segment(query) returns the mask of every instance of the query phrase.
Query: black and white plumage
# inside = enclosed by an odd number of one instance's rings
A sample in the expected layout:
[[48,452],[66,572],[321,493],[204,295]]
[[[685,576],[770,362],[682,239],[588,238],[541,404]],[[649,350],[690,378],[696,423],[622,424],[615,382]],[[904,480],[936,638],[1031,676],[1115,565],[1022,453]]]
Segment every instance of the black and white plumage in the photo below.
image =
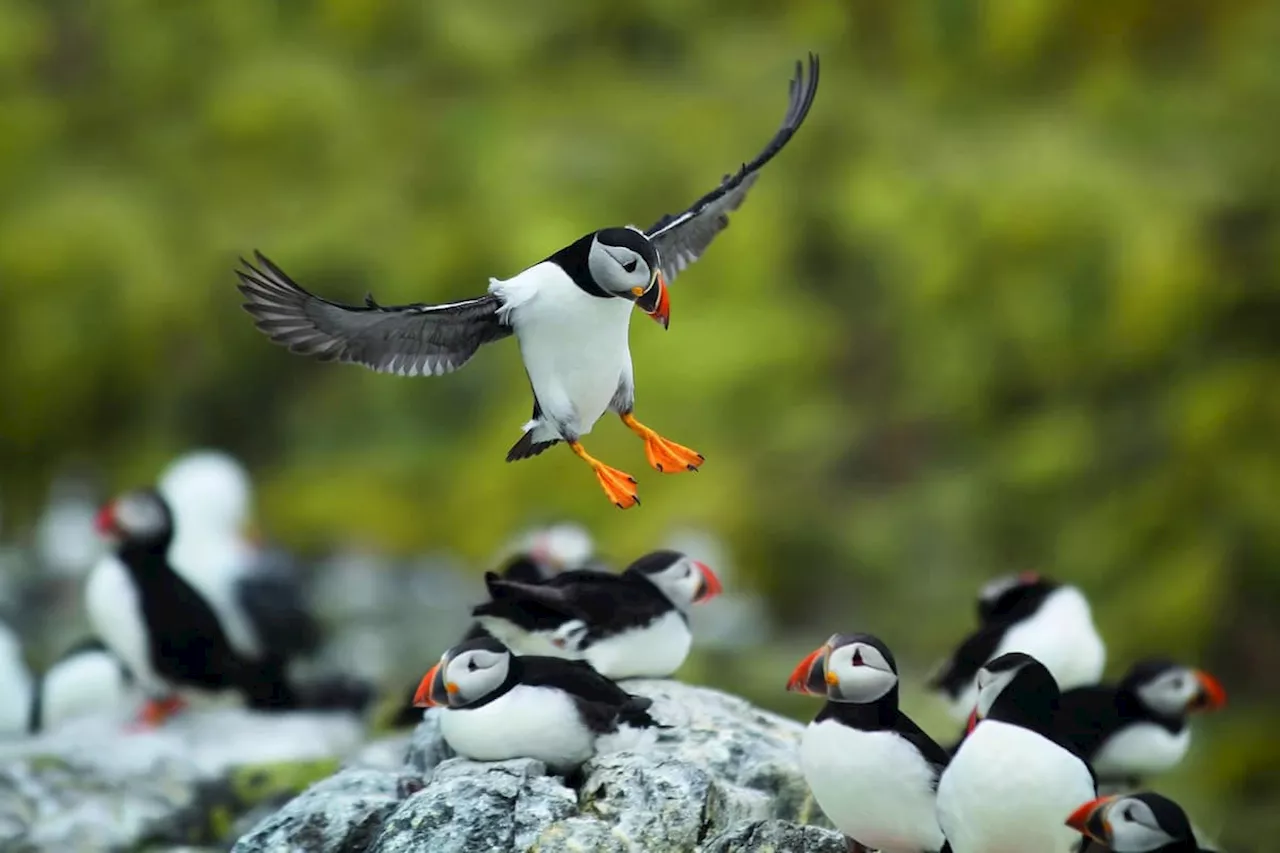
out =
[[443,374],[461,368],[482,345],[515,335],[534,395],[533,414],[507,461],[529,458],[564,440],[592,468],[610,500],[623,509],[638,504],[634,478],[591,457],[579,443],[606,411],[615,412],[646,444],[646,457],[654,468],[667,474],[699,468],[703,456],[664,438],[634,418],[634,380],[627,338],[633,303],[665,326],[669,323],[668,284],[703,252],[728,223],[728,213],[739,207],[764,166],[784,147],[808,114],[818,87],[818,59],[810,54],[807,76],[799,63],[791,83],[788,109],[781,128],[761,153],[680,214],[664,216],[646,231],[632,226],[595,230],[507,280],[491,279],[487,295],[446,304],[381,306],[369,295],[364,306],[343,305],[309,294],[262,254],[238,272],[246,308],[267,336],[294,352],[324,360],[360,364],[376,371],[410,376]]
[[970,732],[941,775],[937,792],[938,820],[952,853],[991,853],[995,851],[1036,851],[1040,853],[1070,853],[1080,838],[1064,823],[1065,817],[1082,803],[1097,797],[1097,782],[1089,765],[1066,745],[1055,723],[1060,693],[1052,674],[1034,658],[1022,653],[1008,653],[988,662],[979,672],[979,690]]
[[86,638],[67,649],[36,679],[30,705],[28,731],[33,734],[53,730],[74,719],[97,715],[122,716],[132,712],[141,700],[132,672],[99,638]]
[[1067,817],[1066,824],[1084,836],[1086,840],[1079,853],[1201,853],[1193,828],[1185,812],[1176,802],[1152,791],[1126,795],[1102,797],[1084,803]]
[[174,539],[169,552],[170,565],[190,583],[213,608],[235,651],[252,659],[270,655],[289,660],[310,655],[318,650],[323,634],[307,600],[297,564],[280,549],[266,550],[246,534],[251,515],[252,485],[247,470],[231,456],[220,451],[200,450],[180,456],[163,471],[156,488],[167,502],[174,519]]
[[1211,674],[1161,659],[1149,659],[1134,664],[1118,684],[1081,687],[1062,693],[1059,723],[1064,736],[1092,765],[1099,778],[1106,783],[1123,783],[1133,788],[1146,775],[1164,773],[1178,764],[1188,749],[1191,741],[1190,714],[1220,709],[1226,702],[1226,694],[1220,683]]
[[838,829],[863,847],[888,853],[929,853],[940,850],[945,842],[936,818],[936,789],[940,775],[948,761],[948,753],[898,708],[899,678],[894,657],[882,640],[867,634],[835,635],[801,662],[793,672],[786,689],[826,697],[826,704],[804,733],[800,751],[800,766],[819,806]]
[[977,693],[976,674],[986,662],[1009,652],[1022,652],[1030,655],[1050,670],[1062,690],[1095,683],[1101,679],[1106,659],[1105,646],[1094,624],[1088,601],[1077,587],[1060,584],[1033,571],[993,579],[980,593],[978,605],[980,624],[977,630],[966,638],[928,681],[928,686],[945,701],[952,716],[959,720],[965,719],[973,708]]
[[540,656],[516,656],[498,640],[480,637],[450,648],[423,678],[415,700],[420,707],[440,706],[441,734],[457,753],[475,760],[490,761],[527,757],[541,760],[558,773],[569,773],[598,753],[638,748],[655,739],[660,724],[648,714],[653,700],[630,694],[583,662]]
[[475,607],[472,613],[484,629],[520,654],[538,654],[585,660],[608,678],[667,677],[684,662],[692,642],[687,612],[693,604],[709,600],[722,590],[718,579],[709,567],[679,552],[663,550],[642,556],[620,574],[591,570],[564,572],[536,585],[507,581],[491,573],[485,576],[491,600]]

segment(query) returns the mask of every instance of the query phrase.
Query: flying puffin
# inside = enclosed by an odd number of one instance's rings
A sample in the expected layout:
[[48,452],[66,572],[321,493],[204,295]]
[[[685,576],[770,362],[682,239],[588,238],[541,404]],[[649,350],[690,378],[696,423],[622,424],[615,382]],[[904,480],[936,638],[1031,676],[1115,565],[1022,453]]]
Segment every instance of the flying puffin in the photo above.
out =
[[183,693],[189,690],[215,692],[234,690],[241,694],[250,708],[282,710],[300,707],[361,709],[370,699],[368,687],[339,678],[297,690],[287,679],[284,659],[269,652],[255,659],[236,651],[211,604],[170,563],[169,553],[174,537],[174,521],[169,506],[156,490],[146,489],[127,493],[102,507],[97,519],[98,528],[115,546],[91,569],[84,592],[89,619],[104,644],[131,670],[148,699],[138,722],[148,726],[157,725],[186,705]]
[[1086,841],[1079,853],[1202,853],[1193,829],[1183,809],[1173,801],[1152,791],[1127,795],[1102,797],[1085,803],[1067,817],[1066,825],[1085,836]]
[[1105,646],[1095,627],[1088,602],[1077,587],[1060,584],[1035,572],[1024,572],[994,579],[984,587],[979,596],[978,607],[980,627],[966,638],[928,681],[928,686],[945,700],[952,717],[962,721],[971,713],[977,693],[976,674],[985,662],[1008,652],[1019,651],[1031,655],[1051,672],[1062,690],[1099,682],[1106,660]]
[[507,456],[509,462],[535,456],[562,440],[591,467],[610,501],[623,509],[639,504],[635,478],[592,457],[580,442],[607,410],[618,414],[625,425],[644,440],[649,464],[663,474],[697,470],[705,457],[663,437],[634,417],[635,388],[627,334],[633,303],[666,327],[669,322],[668,284],[703,254],[743,201],[763,166],[782,149],[807,116],[818,87],[818,59],[810,54],[807,79],[799,62],[790,85],[790,102],[781,128],[758,156],[678,215],[666,215],[644,231],[632,226],[606,228],[589,233],[507,280],[491,279],[487,295],[446,304],[381,306],[368,295],[364,306],[343,305],[310,294],[259,252],[256,266],[244,260],[239,287],[258,328],[291,351],[323,360],[356,363],[380,372],[411,376],[444,374],[462,367],[482,345],[516,335],[533,394],[533,415]]
[[639,558],[619,574],[586,569],[561,573],[538,585],[507,581],[492,573],[485,574],[490,600],[474,608],[472,613],[485,630],[505,643],[518,654],[538,654],[585,660],[608,678],[667,677],[684,662],[692,642],[687,611],[693,604],[709,600],[722,591],[718,578],[709,567],[677,551],[659,550]]
[[517,656],[494,638],[477,638],[452,647],[423,677],[415,701],[419,707],[441,706],[441,734],[454,751],[473,760],[494,761],[522,757],[539,759],[556,773],[571,773],[595,754],[637,748],[655,738],[661,725],[648,714],[652,699],[630,694],[584,662],[538,656]]
[[1088,760],[1103,783],[1123,783],[1134,789],[1142,776],[1168,771],[1182,759],[1191,743],[1190,714],[1218,710],[1226,703],[1226,692],[1211,674],[1161,659],[1148,659],[1135,664],[1118,684],[1083,687],[1063,692],[1059,720],[1064,736]]
[[157,488],[174,514],[174,540],[169,553],[171,566],[199,591],[217,615],[230,643],[240,655],[255,658],[269,654],[290,660],[317,652],[322,638],[320,624],[311,611],[294,562],[279,550],[265,550],[249,532],[253,485],[246,470],[236,459],[221,451],[203,450],[185,454],[169,465],[159,478]]
[[1096,778],[1088,764],[1065,744],[1055,726],[1060,690],[1047,668],[1025,653],[1007,653],[987,663],[978,673],[979,691],[970,724],[970,731],[941,775],[937,791],[937,818],[952,853],[986,853],[998,850],[1070,853],[1080,837],[1062,822],[1080,803],[1097,798]]
[[936,790],[940,774],[949,760],[946,752],[898,708],[899,678],[893,654],[881,640],[868,634],[834,635],[797,665],[786,687],[790,691],[826,697],[827,703],[803,733],[799,764],[818,804],[836,827],[863,847],[889,853],[935,853],[945,842],[936,817]]

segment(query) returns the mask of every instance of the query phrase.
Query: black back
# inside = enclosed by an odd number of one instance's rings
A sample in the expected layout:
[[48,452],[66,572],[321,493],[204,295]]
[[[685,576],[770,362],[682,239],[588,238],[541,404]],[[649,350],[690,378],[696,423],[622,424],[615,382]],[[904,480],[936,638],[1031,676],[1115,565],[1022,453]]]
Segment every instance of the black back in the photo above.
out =
[[288,658],[313,654],[318,650],[322,637],[321,626],[311,611],[295,566],[280,553],[269,555],[262,565],[239,579],[235,590],[238,602],[250,620],[264,652]]
[[1093,685],[1065,691],[1060,700],[1059,725],[1064,735],[1081,754],[1091,761],[1105,742],[1131,724],[1148,723],[1163,727],[1172,734],[1179,734],[1188,723],[1186,714],[1171,716],[1159,713],[1145,704],[1137,694],[1137,688],[1177,665],[1169,660],[1149,659],[1135,664],[1117,685]]
[[652,699],[627,693],[615,682],[599,673],[587,663],[553,657],[512,655],[508,677],[503,687],[486,697],[486,701],[499,695],[517,684],[555,688],[569,695],[585,725],[599,735],[616,731],[621,724],[645,728],[662,726],[648,714]]

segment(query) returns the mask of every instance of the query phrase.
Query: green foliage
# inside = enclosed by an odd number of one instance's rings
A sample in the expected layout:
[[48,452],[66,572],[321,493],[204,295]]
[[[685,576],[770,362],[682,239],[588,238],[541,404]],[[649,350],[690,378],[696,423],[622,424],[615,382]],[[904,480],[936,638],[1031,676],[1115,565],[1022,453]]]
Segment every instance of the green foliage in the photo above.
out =
[[[560,515],[582,519],[617,557],[638,553],[675,521],[709,525],[727,536],[751,581],[816,642],[837,628],[876,630],[923,668],[968,626],[968,598],[984,576],[1034,565],[1079,583],[1095,598],[1117,672],[1136,654],[1167,652],[1220,670],[1239,709],[1275,709],[1280,535],[1280,345],[1280,185],[1275,168],[1280,9],[1254,0],[1165,0],[741,4],[733,11],[666,0],[619,4],[264,2],[78,4],[0,0],[0,465],[7,519],[31,518],[56,467],[77,457],[104,464],[114,487],[149,480],[167,457],[194,444],[218,444],[246,456],[259,476],[265,527],[295,546],[356,539],[401,552],[444,545],[480,558],[516,525]],[[231,272],[237,256],[260,248],[313,290],[352,302],[371,289],[383,303],[465,298],[600,224],[647,223],[693,199],[763,143],[781,115],[790,63],[811,48],[823,56],[823,84],[810,120],[704,259],[674,285],[671,331],[638,321],[632,335],[641,419],[709,457],[700,476],[662,477],[648,469],[635,439],[608,419],[587,440],[592,453],[638,476],[644,507],[621,514],[605,503],[584,465],[560,450],[515,466],[502,461],[530,407],[514,346],[496,346],[453,377],[405,381],[296,358],[266,342],[240,310]],[[1223,728],[1197,755],[1213,766],[1187,794],[1227,840],[1248,838],[1260,788],[1275,797],[1277,756],[1256,751],[1271,730]]]

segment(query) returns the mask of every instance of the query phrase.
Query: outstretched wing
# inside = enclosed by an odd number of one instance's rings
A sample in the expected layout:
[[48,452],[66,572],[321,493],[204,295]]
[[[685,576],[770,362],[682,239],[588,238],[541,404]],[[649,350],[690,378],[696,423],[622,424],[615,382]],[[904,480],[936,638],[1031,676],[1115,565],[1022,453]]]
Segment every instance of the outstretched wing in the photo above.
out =
[[237,270],[239,289],[247,300],[243,307],[255,317],[255,325],[274,341],[294,352],[324,360],[360,364],[379,372],[408,376],[445,374],[464,365],[481,345],[507,337],[513,330],[498,319],[499,299],[493,295],[441,305],[380,306],[368,295],[364,306],[348,306],[322,299],[303,289],[261,253],[254,252],[261,269],[241,259],[245,269]]
[[819,63],[816,55],[810,53],[807,80],[802,65],[797,61],[795,75],[790,83],[789,106],[781,128],[758,156],[735,174],[726,175],[718,187],[698,200],[684,212],[676,215],[667,214],[645,231],[657,247],[661,271],[668,283],[703,254],[718,233],[729,225],[728,214],[739,207],[757,178],[760,170],[784,147],[807,116],[815,96],[819,78]]

